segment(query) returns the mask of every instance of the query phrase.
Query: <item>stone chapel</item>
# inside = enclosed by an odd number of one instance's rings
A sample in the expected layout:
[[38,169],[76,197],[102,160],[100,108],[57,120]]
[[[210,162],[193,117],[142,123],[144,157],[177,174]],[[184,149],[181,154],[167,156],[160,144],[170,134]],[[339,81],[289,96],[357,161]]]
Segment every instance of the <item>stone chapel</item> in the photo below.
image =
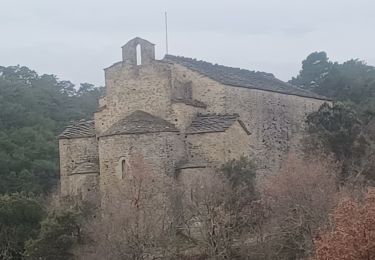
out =
[[77,196],[84,200],[96,200],[99,196],[108,196],[114,186],[119,185],[120,181],[135,175],[140,168],[156,178],[168,176],[183,184],[195,177],[204,174],[230,160],[246,156],[255,159],[260,173],[275,172],[289,151],[298,151],[307,114],[318,109],[327,100],[323,97],[298,88],[275,78],[272,74],[224,66],[186,57],[167,55],[161,60],[155,60],[155,44],[137,37],[126,43],[122,48],[122,60],[105,69],[105,79],[106,95],[99,100],[99,107],[91,119],[87,120],[83,119],[68,126],[59,137],[61,195],[66,196]]

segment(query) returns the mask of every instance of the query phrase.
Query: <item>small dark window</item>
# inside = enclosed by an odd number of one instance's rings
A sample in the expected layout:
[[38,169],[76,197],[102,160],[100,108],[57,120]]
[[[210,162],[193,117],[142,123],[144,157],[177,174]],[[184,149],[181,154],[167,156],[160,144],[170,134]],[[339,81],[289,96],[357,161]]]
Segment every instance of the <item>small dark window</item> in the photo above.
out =
[[126,161],[124,158],[121,162],[121,172],[123,178],[125,176],[126,166]]

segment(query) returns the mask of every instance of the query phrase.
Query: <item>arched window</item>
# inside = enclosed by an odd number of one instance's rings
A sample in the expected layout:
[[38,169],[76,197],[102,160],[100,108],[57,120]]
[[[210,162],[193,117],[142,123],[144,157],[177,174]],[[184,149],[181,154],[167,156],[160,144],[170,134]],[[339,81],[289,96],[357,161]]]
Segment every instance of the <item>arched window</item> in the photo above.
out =
[[141,65],[142,64],[142,60],[141,45],[139,44],[137,44],[136,49],[136,63],[137,65]]

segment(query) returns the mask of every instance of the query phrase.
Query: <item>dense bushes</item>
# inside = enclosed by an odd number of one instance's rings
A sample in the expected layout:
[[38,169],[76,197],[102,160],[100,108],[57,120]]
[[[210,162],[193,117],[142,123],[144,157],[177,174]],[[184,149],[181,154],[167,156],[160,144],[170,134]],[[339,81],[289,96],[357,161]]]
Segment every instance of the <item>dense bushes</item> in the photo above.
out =
[[25,256],[26,259],[37,259],[50,260],[59,259],[63,260],[72,259],[73,257],[72,251],[73,247],[83,240],[81,232],[81,224],[79,221],[81,217],[80,211],[60,208],[61,209],[53,210],[49,213],[48,217],[41,222],[41,228],[36,236],[27,241],[26,245]]
[[24,248],[26,241],[35,237],[36,237],[40,228],[40,223],[45,215],[45,211],[37,200],[21,194],[14,194],[12,195],[0,195],[0,259],[22,259],[24,254]]
[[374,145],[373,141],[369,135],[367,130],[367,126],[360,118],[357,111],[351,107],[342,103],[336,103],[331,106],[326,103],[320,107],[318,111],[312,113],[307,117],[308,131],[305,141],[305,149],[308,154],[318,154],[322,152],[327,155],[331,155],[342,164],[341,175],[342,182],[362,175],[367,177],[370,180],[374,178],[373,174],[375,170],[372,165],[372,161],[374,153],[373,147]]
[[366,194],[363,202],[362,202],[352,198],[342,198],[340,203],[331,216],[333,223],[334,224],[320,233],[315,240],[316,248],[315,260],[339,260],[343,259],[354,260],[364,260],[375,259],[375,192],[374,188],[370,188]]

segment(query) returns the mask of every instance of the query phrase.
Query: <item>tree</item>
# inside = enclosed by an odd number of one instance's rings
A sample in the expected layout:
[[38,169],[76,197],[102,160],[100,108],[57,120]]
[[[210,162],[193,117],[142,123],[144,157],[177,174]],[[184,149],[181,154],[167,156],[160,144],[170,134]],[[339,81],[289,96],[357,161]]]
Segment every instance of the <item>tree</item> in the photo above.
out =
[[257,228],[257,221],[260,221],[259,214],[261,211],[259,207],[258,197],[255,190],[256,169],[253,162],[247,158],[243,157],[238,160],[233,160],[224,164],[216,172],[206,172],[193,178],[188,186],[183,188],[183,213],[184,233],[197,244],[201,248],[202,252],[207,258],[220,259],[236,259],[249,253],[246,249],[245,243],[248,238],[251,237]]
[[25,253],[26,259],[42,259],[47,260],[60,259],[62,260],[73,259],[73,255],[71,251],[75,245],[77,245],[82,239],[80,219],[81,217],[81,212],[71,209],[69,210],[59,210],[50,212],[47,218],[41,222],[41,228],[39,231],[38,236],[27,241],[25,249]]
[[104,88],[97,88],[92,85],[83,83],[77,94],[74,84],[68,81],[59,81],[55,75],[40,75],[26,67],[16,66],[0,67],[0,179],[0,194],[26,191],[40,194],[48,192],[57,183],[58,161],[58,155],[57,136],[70,121],[90,117],[97,108],[98,99]]
[[329,218],[329,214],[336,205],[339,192],[335,172],[335,167],[328,159],[310,160],[302,160],[295,156],[291,155],[277,174],[268,176],[263,179],[259,185],[261,195],[263,203],[269,207],[270,214],[269,219],[265,225],[265,230],[263,233],[267,251],[263,255],[270,257],[265,259],[302,259],[310,256],[314,249],[314,238],[318,233],[320,228],[328,224]]
[[316,260],[366,260],[375,259],[375,188],[370,188],[367,193],[364,203],[361,203],[352,199],[343,199],[337,207],[332,215],[333,226],[329,229],[323,230],[315,241],[316,246],[315,257]]
[[292,78],[289,82],[299,87],[304,88],[316,93],[333,99],[339,101],[353,103],[358,111],[362,113],[370,111],[374,112],[375,104],[375,67],[367,65],[365,62],[357,59],[351,59],[341,64],[337,62],[329,62],[326,52],[314,52],[307,57],[302,63],[302,69],[296,78]]
[[102,216],[85,224],[85,230],[92,242],[86,246],[80,256],[85,259],[149,259],[150,256],[157,257],[170,257],[173,259],[178,250],[178,240],[176,236],[177,230],[177,219],[175,207],[176,199],[173,197],[178,193],[173,184],[170,176],[162,175],[164,173],[154,173],[148,168],[143,160],[142,156],[135,156],[128,160],[128,176],[122,180],[118,180],[118,185],[112,188],[110,192],[110,197],[103,197],[102,210]]
[[10,195],[0,195],[0,259],[23,259],[24,251],[24,246],[27,240],[34,238],[37,234],[40,227],[40,221],[44,218],[45,212],[41,205],[34,199],[21,194],[14,194]]
[[327,154],[332,153],[338,161],[342,162],[342,179],[344,180],[353,175],[360,175],[368,168],[369,158],[371,154],[371,147],[370,140],[366,134],[365,128],[365,124],[360,120],[357,112],[346,104],[340,103],[336,103],[332,106],[326,103],[320,107],[318,111],[309,114],[307,118],[308,130],[309,135],[306,139],[306,150],[309,154],[315,151],[319,152],[323,151]]
[[309,55],[302,63],[302,69],[299,74],[296,78],[293,77],[290,81],[291,84],[310,90],[315,91],[316,88],[320,86],[320,84],[324,81],[330,70],[333,64],[328,60],[327,54],[324,52],[314,52]]

